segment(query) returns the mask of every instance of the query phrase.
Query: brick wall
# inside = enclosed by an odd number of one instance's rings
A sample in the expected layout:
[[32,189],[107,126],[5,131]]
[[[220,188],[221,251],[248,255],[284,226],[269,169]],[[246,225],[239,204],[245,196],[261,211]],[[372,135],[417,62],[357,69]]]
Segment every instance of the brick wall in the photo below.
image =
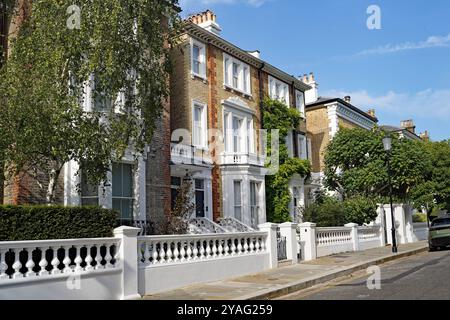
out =
[[306,109],[306,114],[307,130],[308,136],[311,140],[311,152],[312,172],[316,172],[315,173],[323,171],[324,167],[324,152],[330,140],[330,131],[328,119],[327,108],[323,106],[322,107],[311,110]]

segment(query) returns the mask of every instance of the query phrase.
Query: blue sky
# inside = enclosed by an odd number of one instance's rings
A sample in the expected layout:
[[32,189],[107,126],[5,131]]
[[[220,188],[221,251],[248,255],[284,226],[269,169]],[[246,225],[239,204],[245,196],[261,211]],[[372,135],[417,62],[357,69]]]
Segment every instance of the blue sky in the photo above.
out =
[[[209,8],[214,11],[223,30],[221,36],[246,50],[260,49],[261,58],[295,76],[313,71],[319,84],[319,96],[352,96],[352,102],[364,110],[374,108],[381,124],[399,125],[401,120],[414,119],[417,132],[429,131],[433,140],[450,139],[450,0],[417,0],[413,1],[399,0],[313,0],[181,0],[183,16]],[[366,22],[368,18],[367,7],[374,4],[381,8],[381,30],[368,30]]]

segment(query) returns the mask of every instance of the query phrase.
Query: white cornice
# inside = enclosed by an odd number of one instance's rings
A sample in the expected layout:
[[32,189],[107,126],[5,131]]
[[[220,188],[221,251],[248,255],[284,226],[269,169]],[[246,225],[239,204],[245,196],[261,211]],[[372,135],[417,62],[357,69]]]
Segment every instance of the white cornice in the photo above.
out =
[[229,98],[221,101],[222,105],[226,107],[230,107],[246,113],[251,113],[249,114],[255,115],[256,114],[255,110],[251,109],[246,102],[241,99],[238,97],[231,97]]

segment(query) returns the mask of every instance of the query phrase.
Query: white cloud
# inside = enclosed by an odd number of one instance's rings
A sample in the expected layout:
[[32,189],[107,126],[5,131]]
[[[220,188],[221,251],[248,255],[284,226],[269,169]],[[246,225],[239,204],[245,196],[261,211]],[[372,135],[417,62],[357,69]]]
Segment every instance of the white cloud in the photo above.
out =
[[399,44],[389,44],[375,48],[362,51],[356,54],[357,56],[366,55],[378,55],[392,53],[409,50],[416,50],[437,47],[450,47],[450,34],[446,36],[432,36],[428,37],[425,41],[415,42],[407,42]]
[[[351,92],[338,90],[332,90],[323,93],[323,96],[343,97],[349,95],[353,104],[365,111],[371,108],[382,112],[386,115],[391,115],[396,117],[437,120],[450,123],[450,89],[437,90],[427,89],[422,91],[414,93],[399,93],[390,91],[382,95],[371,95],[365,90],[355,91]],[[381,119],[385,125],[390,119]]]

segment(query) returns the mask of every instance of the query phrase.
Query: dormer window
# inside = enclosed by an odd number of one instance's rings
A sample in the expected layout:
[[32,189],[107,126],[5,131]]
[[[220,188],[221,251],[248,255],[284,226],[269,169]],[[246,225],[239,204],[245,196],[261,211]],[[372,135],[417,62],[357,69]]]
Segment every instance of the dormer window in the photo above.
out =
[[201,78],[206,79],[206,45],[196,40],[192,39],[191,44],[191,58],[192,56],[191,62],[192,66],[190,67],[192,68],[191,72],[193,76],[196,76]]

